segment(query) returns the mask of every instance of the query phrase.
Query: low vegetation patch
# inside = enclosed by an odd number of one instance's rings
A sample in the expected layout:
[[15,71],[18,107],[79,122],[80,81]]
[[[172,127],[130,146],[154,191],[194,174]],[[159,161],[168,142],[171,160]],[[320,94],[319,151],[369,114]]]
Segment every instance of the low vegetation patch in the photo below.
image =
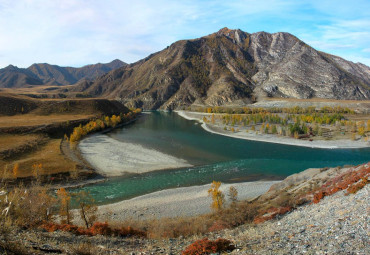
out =
[[303,107],[283,108],[236,108],[210,107],[208,108],[194,108],[195,111],[208,113],[202,118],[205,123],[215,124],[219,126],[223,126],[223,130],[230,131],[234,133],[244,131],[249,133],[264,134],[272,134],[280,136],[292,137],[296,139],[307,139],[312,142],[315,139],[327,140],[336,139],[347,139],[368,141],[370,134],[370,121],[366,115],[361,115],[348,108],[336,107],[325,107],[318,109],[314,107],[302,108]]
[[141,237],[145,237],[147,236],[146,232],[129,227],[112,228],[107,222],[102,223],[100,222],[95,222],[91,227],[87,228],[80,227],[72,224],[66,224],[48,223],[44,223],[41,227],[49,232],[53,232],[59,230],[72,233],[78,235],[84,235],[93,236],[98,235],[111,236],[128,237],[132,236]]
[[85,125],[81,125],[77,127],[74,128],[72,133],[69,138],[69,141],[73,143],[78,141],[88,134],[91,133],[106,129],[107,128],[113,128],[117,126],[119,124],[124,123],[130,121],[135,118],[135,116],[141,112],[141,109],[137,109],[132,111],[127,113],[128,114],[112,115],[111,117],[107,116],[97,119],[92,120]]
[[370,171],[370,167],[367,163],[357,169],[353,168],[349,171],[334,178],[328,181],[312,194],[314,195],[313,199],[313,203],[317,203],[326,196],[329,196],[339,191],[347,189],[347,194],[351,194],[355,193],[369,183]]
[[207,238],[206,238],[196,241],[187,247],[182,253],[182,255],[206,255],[215,253],[228,252],[232,251],[236,248],[235,247],[230,240],[229,240],[221,238],[216,239],[218,240],[212,241]]

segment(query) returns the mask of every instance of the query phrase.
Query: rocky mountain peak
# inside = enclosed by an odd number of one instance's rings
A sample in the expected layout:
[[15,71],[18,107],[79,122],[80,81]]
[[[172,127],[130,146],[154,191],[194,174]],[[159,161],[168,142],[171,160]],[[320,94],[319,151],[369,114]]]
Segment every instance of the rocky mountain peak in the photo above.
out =
[[267,97],[276,97],[306,99],[311,98],[344,99],[370,99],[370,77],[367,66],[356,64],[334,56],[317,51],[293,35],[285,32],[272,33],[262,32],[250,34],[237,29],[230,29],[226,27],[217,32],[198,39],[178,41],[167,48],[131,65],[122,67],[102,76],[87,86],[81,86],[80,90],[93,96],[101,96],[120,99],[124,103],[131,107],[141,107],[145,109],[177,109],[191,105],[216,106],[243,105],[262,100]]
[[18,67],[10,64],[11,65],[6,66],[8,67],[3,68],[4,71],[15,71],[19,69]]

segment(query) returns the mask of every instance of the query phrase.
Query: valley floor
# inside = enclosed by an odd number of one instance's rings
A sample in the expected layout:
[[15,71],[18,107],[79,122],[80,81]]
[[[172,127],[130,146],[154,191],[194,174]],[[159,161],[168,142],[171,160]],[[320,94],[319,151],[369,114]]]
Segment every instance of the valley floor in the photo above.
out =
[[327,140],[315,140],[311,141],[307,140],[297,139],[270,134],[262,134],[247,130],[247,132],[241,128],[240,131],[232,132],[224,129],[224,125],[218,123],[212,124],[203,122],[203,117],[205,116],[209,117],[213,114],[206,113],[192,112],[184,111],[176,111],[180,116],[189,120],[196,120],[202,122],[202,126],[206,131],[217,134],[241,139],[264,142],[275,143],[289,145],[317,148],[333,149],[338,148],[361,148],[370,147],[370,142],[360,141],[354,141],[349,139]]

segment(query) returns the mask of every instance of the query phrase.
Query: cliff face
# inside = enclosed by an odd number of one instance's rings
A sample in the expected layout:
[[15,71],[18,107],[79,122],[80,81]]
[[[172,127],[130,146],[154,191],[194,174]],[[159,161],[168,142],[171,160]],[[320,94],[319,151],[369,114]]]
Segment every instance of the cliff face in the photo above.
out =
[[112,70],[126,65],[125,63],[119,60],[115,60],[106,64],[99,63],[92,65],[87,65],[80,68],[66,67],[62,67],[45,63],[41,64],[34,64],[27,68],[19,68],[11,65],[0,70],[0,88],[14,88],[23,87],[29,85],[67,85],[74,84],[82,80],[92,80]]
[[80,90],[95,96],[101,96],[121,99],[126,104],[147,109],[173,109],[193,104],[208,105],[228,105],[253,102],[255,99],[260,100],[267,96],[305,99],[314,97],[333,99],[356,99],[361,100],[370,98],[370,68],[364,65],[353,63],[332,55],[317,51],[289,33],[277,33],[271,34],[263,32],[251,34],[238,30],[232,30],[225,28],[215,33],[198,39],[178,41],[165,49],[138,62],[112,71],[98,78],[92,83],[80,85]]

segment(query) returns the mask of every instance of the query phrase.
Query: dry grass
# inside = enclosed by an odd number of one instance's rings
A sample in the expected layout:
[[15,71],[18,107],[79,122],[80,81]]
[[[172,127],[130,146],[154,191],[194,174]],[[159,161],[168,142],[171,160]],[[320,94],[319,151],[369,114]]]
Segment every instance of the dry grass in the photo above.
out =
[[75,255],[88,255],[103,254],[97,251],[97,247],[93,245],[90,243],[80,243],[78,244],[72,245],[71,250],[72,254]]
[[1,146],[0,148],[0,152],[5,150],[16,149],[16,148],[28,143],[32,143],[37,141],[38,140],[42,139],[42,135],[35,134],[23,135],[3,134],[1,135],[0,136],[0,142]]
[[42,115],[26,114],[21,115],[7,116],[0,116],[0,128],[9,127],[16,127],[35,126],[52,124],[59,123],[76,120],[85,119],[94,117],[94,115],[72,114],[60,114]]
[[64,173],[74,171],[76,167],[76,163],[68,159],[61,153],[60,148],[60,139],[50,139],[47,143],[39,148],[35,151],[22,155],[20,155],[18,159],[13,159],[9,161],[0,160],[0,170],[2,174],[5,168],[8,167],[7,176],[9,178],[13,178],[13,174],[12,171],[14,164],[18,163],[19,165],[18,177],[26,177],[33,176],[33,164],[42,164],[42,174],[46,174]]

